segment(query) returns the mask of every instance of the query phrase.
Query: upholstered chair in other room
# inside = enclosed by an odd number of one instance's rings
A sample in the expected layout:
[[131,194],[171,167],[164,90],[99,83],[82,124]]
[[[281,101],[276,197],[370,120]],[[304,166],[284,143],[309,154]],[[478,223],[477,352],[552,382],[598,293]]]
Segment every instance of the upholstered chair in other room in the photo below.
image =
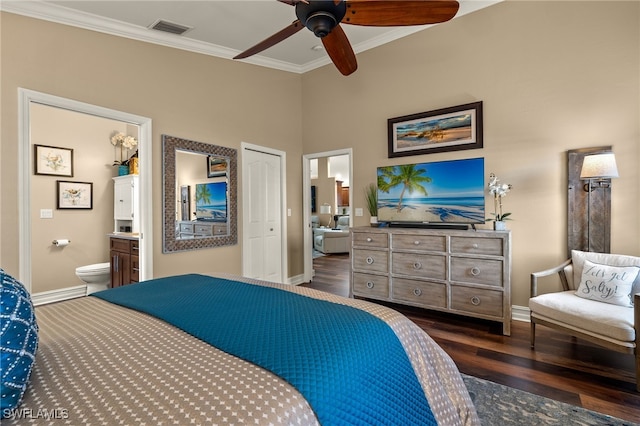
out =
[[[640,257],[612,254],[585,252],[574,250],[570,259],[558,266],[547,270],[531,274],[531,297],[529,301],[531,324],[531,348],[535,347],[535,333],[537,324],[553,328],[619,352],[635,354],[636,378],[636,387],[640,390]],[[561,290],[538,295],[538,279],[559,274]]]

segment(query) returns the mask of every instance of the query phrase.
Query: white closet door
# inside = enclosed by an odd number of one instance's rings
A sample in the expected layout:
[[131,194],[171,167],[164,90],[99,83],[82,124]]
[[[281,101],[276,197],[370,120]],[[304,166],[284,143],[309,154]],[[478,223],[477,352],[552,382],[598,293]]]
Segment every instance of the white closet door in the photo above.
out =
[[282,282],[282,227],[281,220],[282,216],[281,205],[282,200],[280,190],[281,168],[279,156],[246,149],[243,153],[246,157],[243,162],[245,169],[244,174],[246,181],[242,183],[245,194],[244,216],[246,221],[244,227],[247,234],[244,239],[243,262],[244,276],[278,282]]

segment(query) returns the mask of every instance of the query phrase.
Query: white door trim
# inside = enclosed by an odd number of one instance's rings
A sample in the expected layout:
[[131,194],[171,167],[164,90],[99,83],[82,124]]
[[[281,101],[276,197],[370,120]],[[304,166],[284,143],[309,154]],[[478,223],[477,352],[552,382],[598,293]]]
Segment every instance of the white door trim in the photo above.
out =
[[153,242],[152,209],[152,120],[148,118],[31,90],[18,88],[18,122],[19,166],[18,190],[21,195],[21,199],[18,206],[19,230],[19,279],[31,294],[32,263],[31,258],[31,205],[30,201],[31,175],[33,168],[33,157],[31,153],[30,136],[30,103],[36,103],[138,125],[140,130],[139,137],[140,200],[140,214],[141,218],[140,243],[141,250],[140,263],[140,281],[153,278]]
[[349,180],[350,184],[349,199],[349,204],[351,213],[349,216],[349,227],[353,227],[353,215],[355,211],[353,204],[353,148],[342,149],[318,153],[303,155],[302,173],[303,177],[303,245],[304,269],[303,282],[308,282],[312,280],[313,276],[313,258],[311,224],[311,192],[310,159],[344,155],[349,155]]
[[[273,155],[280,157],[280,180],[281,202],[281,237],[281,266],[283,283],[290,284],[288,274],[288,264],[287,223],[286,216],[287,212],[286,205],[286,152],[245,142],[241,142],[241,158],[242,180],[239,186],[241,189],[248,180],[247,172],[248,168],[245,163],[246,159],[245,151],[251,150]],[[242,269],[243,275],[246,275],[246,260],[248,257],[247,251],[249,246],[247,242],[248,234],[245,228],[249,222],[249,212],[243,207],[250,204],[247,198],[249,195],[249,191],[242,190],[242,204],[240,208],[242,211]]]

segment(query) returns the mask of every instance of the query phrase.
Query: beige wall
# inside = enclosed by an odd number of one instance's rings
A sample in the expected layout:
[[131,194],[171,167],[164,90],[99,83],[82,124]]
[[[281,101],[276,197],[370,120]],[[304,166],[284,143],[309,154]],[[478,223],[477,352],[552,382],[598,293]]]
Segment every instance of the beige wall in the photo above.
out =
[[[109,245],[106,235],[114,230],[113,177],[118,173],[112,165],[119,158],[110,142],[111,135],[116,131],[137,137],[137,130],[134,126],[129,132],[125,123],[33,103],[30,108],[31,122],[31,144],[69,148],[73,150],[73,176],[31,175],[31,212],[32,236],[31,240],[32,272],[32,291],[39,292],[74,286],[83,284],[75,275],[75,269],[80,266],[109,261]],[[93,208],[89,210],[79,209],[57,209],[57,180],[77,182],[91,182],[93,191]],[[56,247],[51,244],[54,239],[70,239],[71,245],[64,247]],[[54,218],[48,219],[40,218],[40,209],[52,209]]]
[[[42,21],[2,12],[0,32],[2,58],[1,69],[1,171],[0,265],[11,274],[18,275],[18,195],[16,183],[18,179],[18,118],[17,91],[20,87],[151,118],[153,122],[153,188],[154,276],[159,277],[176,273],[217,271],[241,273],[241,245],[170,254],[162,254],[161,134],[240,149],[241,141],[287,151],[287,200],[293,214],[288,219],[289,276],[302,274],[302,200],[300,179],[302,144],[300,103],[302,79],[299,75],[173,49]],[[109,142],[99,141],[100,146]],[[33,287],[32,292],[42,291]]]
[[[301,155],[353,147],[353,208],[365,206],[362,188],[375,180],[376,166],[484,156],[486,169],[515,186],[504,201],[506,210],[513,212],[513,303],[527,305],[529,273],[562,261],[566,251],[566,150],[611,144],[618,159],[620,178],[614,181],[612,199],[612,251],[640,255],[640,224],[638,219],[640,178],[637,166],[640,155],[640,4],[636,2],[505,2],[358,55],[359,71],[345,78],[330,65],[301,76],[52,24],[3,13],[2,18],[2,146],[1,159],[2,209],[0,261],[9,272],[17,273],[17,213],[15,181],[17,177],[17,86],[153,118],[154,199],[154,276],[162,276],[177,272],[206,270],[213,264],[220,271],[240,272],[240,246],[166,255],[161,252],[160,134],[167,134],[236,148],[243,141],[287,151],[287,203],[293,213],[288,222],[289,276],[302,274]],[[479,100],[484,102],[484,149],[393,159],[387,159],[386,119]],[[367,225],[367,215],[356,219],[355,225]]]
[[[612,252],[640,255],[639,191],[640,127],[640,2],[505,2],[358,55],[359,70],[349,78],[340,78],[334,69],[327,67],[303,75],[304,146],[306,154],[353,146],[354,166],[352,188],[355,208],[365,206],[362,187],[376,179],[376,166],[484,156],[486,173],[494,172],[504,181],[515,187],[504,200],[505,209],[514,215],[508,227],[512,230],[513,254],[513,304],[527,306],[530,273],[564,261],[567,244],[567,191],[566,150],[611,144],[617,157],[620,177],[612,183]],[[387,118],[478,101],[484,102],[484,149],[387,159]],[[367,224],[368,216],[354,217],[356,226]],[[487,198],[487,212],[494,212],[491,200]]]

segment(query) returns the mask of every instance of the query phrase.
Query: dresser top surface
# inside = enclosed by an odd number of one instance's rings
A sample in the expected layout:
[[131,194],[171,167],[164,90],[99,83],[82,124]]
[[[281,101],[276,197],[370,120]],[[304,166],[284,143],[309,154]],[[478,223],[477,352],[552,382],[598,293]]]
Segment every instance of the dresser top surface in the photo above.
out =
[[351,228],[352,232],[385,234],[389,233],[398,234],[417,234],[440,235],[447,235],[475,237],[489,237],[491,236],[506,237],[510,235],[510,231],[497,231],[486,229],[480,229],[476,230],[472,229],[465,230],[451,229],[438,229],[414,227],[381,227],[364,226]]

